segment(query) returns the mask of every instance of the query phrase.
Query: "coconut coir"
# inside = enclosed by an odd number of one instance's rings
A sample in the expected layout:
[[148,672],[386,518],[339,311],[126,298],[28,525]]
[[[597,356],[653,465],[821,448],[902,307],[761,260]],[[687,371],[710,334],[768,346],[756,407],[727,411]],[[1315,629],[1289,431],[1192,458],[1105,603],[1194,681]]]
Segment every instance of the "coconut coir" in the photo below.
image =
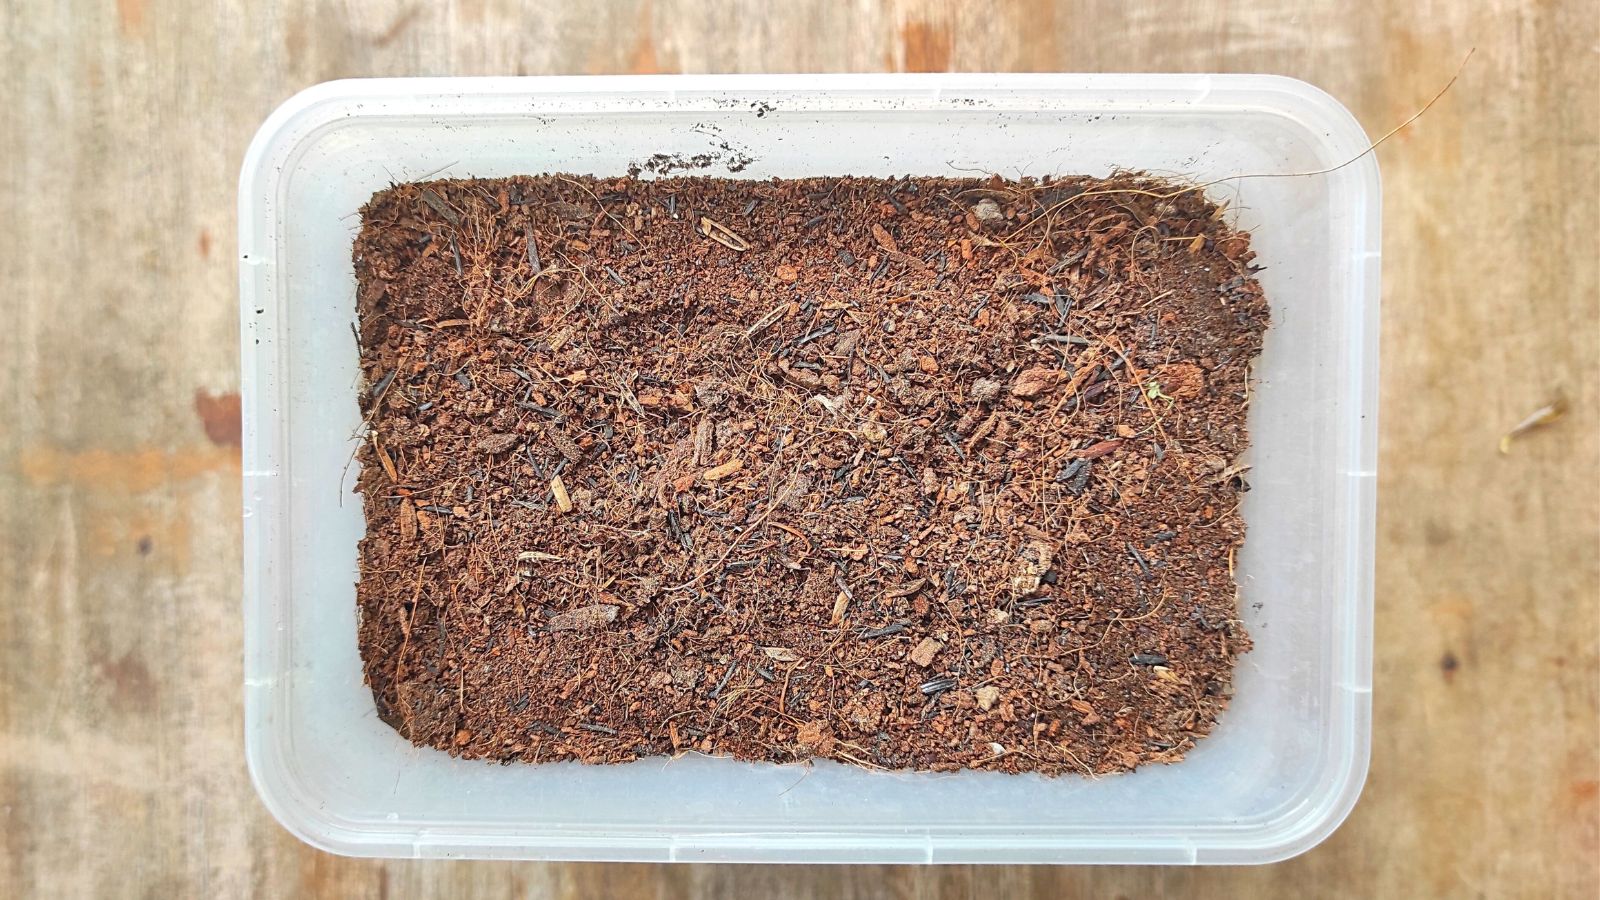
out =
[[380,717],[413,742],[475,759],[606,763],[691,751],[778,762],[820,757],[873,768],[1103,773],[1180,759],[1227,705],[1234,657],[1250,645],[1238,619],[1233,560],[1239,544],[1249,370],[1268,320],[1248,243],[1198,191],[1141,176],[1036,181],[838,178],[756,182],[699,178],[653,180],[546,177],[405,184],[378,193],[364,209],[355,251],[366,438],[358,454],[367,531],[360,545],[359,648]]

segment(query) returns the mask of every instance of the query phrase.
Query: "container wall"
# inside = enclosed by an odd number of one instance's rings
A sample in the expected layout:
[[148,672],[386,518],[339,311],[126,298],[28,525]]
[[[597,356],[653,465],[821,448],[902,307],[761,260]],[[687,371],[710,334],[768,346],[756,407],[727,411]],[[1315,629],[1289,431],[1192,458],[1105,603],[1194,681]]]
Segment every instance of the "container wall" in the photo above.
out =
[[355,634],[356,542],[364,530],[351,455],[361,436],[351,248],[361,204],[391,181],[558,172],[619,176],[656,153],[718,156],[705,175],[746,178],[822,175],[1104,174],[1121,167],[1211,181],[1233,175],[1321,169],[1363,149],[1366,138],[1336,103],[1296,82],[1246,76],[939,78],[551,79],[385,81],[338,83],[297,99],[265,126],[243,173],[240,204],[246,364],[247,712],[252,770],[275,812],[307,839],[350,853],[576,858],[891,861],[1253,861],[1299,851],[1333,828],[1353,801],[1365,767],[1370,624],[1372,385],[1376,307],[1377,179],[1370,159],[1325,176],[1224,181],[1207,189],[1252,231],[1273,318],[1252,400],[1248,540],[1239,561],[1242,611],[1256,648],[1240,660],[1234,705],[1184,763],[1098,780],[991,774],[887,774],[827,763],[809,767],[760,765],[694,757],[607,767],[490,765],[414,748],[377,719],[360,671]]

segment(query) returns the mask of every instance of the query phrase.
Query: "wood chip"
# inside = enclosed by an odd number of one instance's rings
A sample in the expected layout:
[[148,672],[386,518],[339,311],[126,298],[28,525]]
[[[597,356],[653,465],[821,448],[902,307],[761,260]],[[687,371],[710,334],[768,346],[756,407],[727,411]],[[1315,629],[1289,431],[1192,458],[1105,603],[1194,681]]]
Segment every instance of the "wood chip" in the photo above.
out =
[[410,497],[402,498],[399,516],[399,522],[402,541],[408,544],[416,540],[418,532],[418,520],[416,506]]
[[742,457],[736,457],[720,465],[701,472],[701,477],[708,482],[715,482],[737,473],[743,469],[744,461]]
[[566,487],[560,475],[555,475],[550,482],[550,487],[558,507],[562,513],[570,513],[574,508]]
[[535,236],[532,229],[531,221],[524,221],[525,253],[532,276],[538,276],[543,270],[542,261],[539,253]]
[[985,711],[991,710],[998,700],[1000,695],[1000,689],[993,685],[987,685],[977,689],[975,693],[975,697],[978,707]]
[[795,742],[816,752],[826,752],[835,741],[829,732],[825,723],[821,721],[813,721],[801,725],[797,730]]
[[1011,388],[1012,395],[1024,399],[1033,398],[1047,392],[1071,377],[1071,373],[1065,370],[1045,367],[1032,367],[1021,372],[1013,382]]
[[418,193],[420,198],[430,207],[453,226],[460,226],[460,218],[434,191],[428,188],[422,188]]
[[1536,410],[1518,423],[1501,438],[1499,444],[1499,452],[1503,455],[1508,455],[1514,440],[1528,432],[1557,422],[1566,414],[1568,406],[1564,397],[1557,397],[1554,401]]
[[479,440],[476,446],[477,450],[485,454],[494,455],[508,451],[517,445],[521,439],[520,435],[513,433],[502,433],[487,436]]
[[1120,439],[1111,439],[1095,443],[1075,454],[1077,458],[1092,460],[1106,456],[1118,449],[1124,441]]
[[792,302],[787,304],[781,304],[772,309],[744,331],[744,337],[748,340],[753,338],[785,316],[791,314],[797,308],[797,304]]
[[375,452],[379,459],[380,465],[391,482],[399,483],[400,479],[395,464],[379,439],[378,435],[375,430],[371,435],[371,439]]
[[619,611],[619,606],[604,604],[594,604],[556,614],[547,621],[546,626],[550,631],[569,631],[590,630],[601,627],[614,621]]
[[1080,365],[1072,379],[1066,384],[1065,395],[1070,396],[1076,394],[1094,373],[1099,364],[1097,360]]
[[842,623],[850,603],[850,596],[846,593],[841,591],[837,594],[830,618],[830,625],[838,625]]
[[997,202],[991,198],[984,198],[974,205],[972,212],[981,227],[988,229],[1000,228],[1005,222],[1005,214]]
[[1205,388],[1205,378],[1203,370],[1195,364],[1186,362],[1179,362],[1157,366],[1151,373],[1156,381],[1159,388],[1168,398],[1175,400],[1190,400],[1200,396]]
[[881,248],[891,253],[898,254],[900,249],[896,241],[882,225],[874,222],[870,227],[870,231],[874,238]]
[[943,643],[931,637],[925,637],[915,648],[909,657],[913,663],[921,667],[926,668],[930,666],[938,652],[943,648]]
[[698,465],[704,465],[712,456],[714,426],[710,418],[702,418],[697,425],[694,436],[694,462]]
[[892,589],[885,594],[886,598],[895,599],[912,596],[925,587],[928,583],[927,578],[919,578],[908,584]]
[[700,217],[700,229],[702,234],[720,244],[738,252],[743,252],[749,249],[750,245],[745,239],[721,223],[707,217]]
[[542,431],[549,441],[562,455],[569,462],[575,463],[581,460],[583,456],[583,452],[572,438],[559,426],[549,426]]

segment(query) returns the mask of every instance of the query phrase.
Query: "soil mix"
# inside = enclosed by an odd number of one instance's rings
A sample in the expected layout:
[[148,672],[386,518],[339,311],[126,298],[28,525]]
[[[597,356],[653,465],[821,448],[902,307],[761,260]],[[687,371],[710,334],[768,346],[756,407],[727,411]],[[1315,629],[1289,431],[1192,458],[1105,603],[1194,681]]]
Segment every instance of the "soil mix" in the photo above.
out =
[[1211,729],[1230,698],[1233,660],[1250,645],[1238,617],[1235,579],[1250,369],[1269,319],[1248,242],[1198,190],[1136,174],[1107,179],[593,179],[557,176],[396,185],[370,200],[354,250],[366,434],[358,456],[367,530],[360,545],[359,648],[380,717],[411,741],[475,759],[604,763],[691,751],[778,762],[820,757],[873,768],[1099,774],[1177,760]]

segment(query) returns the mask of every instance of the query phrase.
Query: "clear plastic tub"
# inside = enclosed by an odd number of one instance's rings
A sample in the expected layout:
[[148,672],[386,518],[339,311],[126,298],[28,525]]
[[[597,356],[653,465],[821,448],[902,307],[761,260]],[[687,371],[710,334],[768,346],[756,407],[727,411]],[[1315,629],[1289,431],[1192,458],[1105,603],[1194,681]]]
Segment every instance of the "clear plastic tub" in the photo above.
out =
[[317,86],[291,99],[264,123],[245,157],[239,189],[244,427],[245,728],[249,768],[264,802],[287,828],[313,845],[351,855],[552,859],[924,863],[1256,863],[1285,858],[1312,847],[1339,824],[1359,796],[1369,754],[1380,181],[1371,154],[1328,175],[1227,181],[1209,189],[1254,236],[1273,316],[1251,404],[1253,487],[1243,506],[1250,533],[1239,561],[1242,612],[1256,645],[1238,664],[1235,699],[1215,730],[1184,762],[1106,778],[881,773],[832,764],[776,766],[690,756],[614,766],[484,764],[413,747],[378,719],[358,661],[355,625],[356,543],[364,527],[350,460],[360,427],[351,245],[360,205],[388,183],[432,177],[574,172],[617,176],[656,153],[751,158],[733,177],[984,173],[1103,175],[1117,167],[1211,179],[1321,169],[1357,156],[1368,138],[1340,103],[1299,81],[1264,76],[968,76],[936,75],[345,80]]

